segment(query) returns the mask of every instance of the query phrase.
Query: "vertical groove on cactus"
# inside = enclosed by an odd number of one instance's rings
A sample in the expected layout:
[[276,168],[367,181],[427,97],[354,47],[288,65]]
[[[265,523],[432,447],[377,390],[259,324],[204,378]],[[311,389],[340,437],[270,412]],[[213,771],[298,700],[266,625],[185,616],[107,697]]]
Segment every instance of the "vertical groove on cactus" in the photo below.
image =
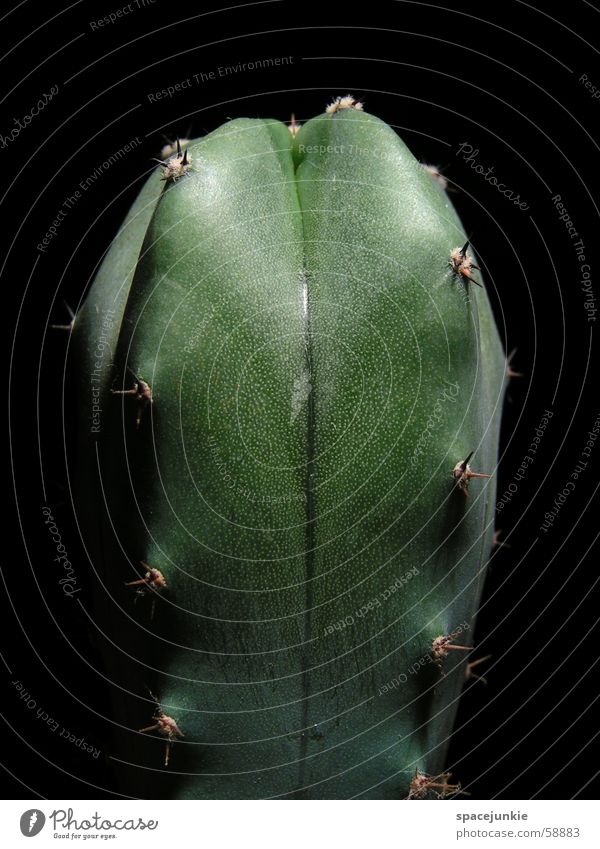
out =
[[305,542],[306,546],[305,601],[302,670],[302,704],[298,788],[304,788],[308,751],[310,712],[310,653],[308,649],[314,637],[312,632],[313,620],[315,565],[315,526],[317,519],[317,513],[315,505],[314,478],[316,416],[314,407],[315,391],[312,359],[311,305],[309,291],[309,277],[304,256],[304,266],[302,274],[302,308],[305,324],[306,387],[307,391],[306,406],[306,479],[305,487],[306,507],[306,529]]

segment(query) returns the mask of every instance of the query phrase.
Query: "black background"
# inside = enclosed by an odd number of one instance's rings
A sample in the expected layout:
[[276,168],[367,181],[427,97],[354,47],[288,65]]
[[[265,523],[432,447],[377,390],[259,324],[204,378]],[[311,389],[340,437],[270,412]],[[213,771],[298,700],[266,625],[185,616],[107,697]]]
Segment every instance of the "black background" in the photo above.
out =
[[[5,51],[2,61],[3,108],[0,131],[5,137],[45,91],[58,84],[58,94],[18,137],[0,149],[2,184],[4,332],[11,434],[7,490],[18,506],[4,512],[2,756],[14,797],[101,798],[113,795],[111,770],[104,746],[107,685],[84,615],[60,590],[41,508],[50,505],[86,597],[85,560],[72,519],[63,448],[74,422],[63,418],[63,404],[71,389],[63,370],[69,334],[48,327],[69,320],[62,299],[76,309],[97,265],[167,137],[205,134],[230,117],[256,116],[304,120],[320,112],[334,96],[350,92],[364,101],[366,109],[392,124],[420,160],[437,164],[459,190],[452,196],[481,261],[506,350],[518,349],[512,366],[524,376],[513,380],[506,405],[498,483],[500,495],[511,483],[546,408],[554,413],[533,465],[497,522],[506,545],[495,548],[475,637],[479,656],[493,655],[484,668],[487,682],[466,685],[447,765],[474,799],[591,798],[597,766],[589,757],[598,728],[597,689],[597,559],[589,551],[600,523],[592,497],[597,486],[598,446],[547,534],[539,528],[579,459],[600,407],[594,352],[595,323],[588,320],[575,247],[551,200],[559,193],[584,243],[596,294],[600,294],[600,265],[597,179],[600,102],[580,80],[583,73],[600,88],[599,11],[582,0],[561,6],[559,18],[551,18],[542,3],[452,4],[452,8],[420,2],[375,2],[354,10],[276,0],[232,8],[150,1],[97,31],[89,24],[127,4],[82,1],[71,6],[22,4],[2,20]],[[44,254],[35,249],[66,199],[109,156],[138,135],[143,143],[100,176],[71,209]],[[456,154],[462,142],[478,149],[477,162],[494,171],[530,208],[520,210]],[[35,716],[38,707],[103,751],[97,759],[60,739]],[[219,76],[217,68],[272,57],[292,57],[290,64]],[[155,103],[147,96],[190,77],[191,86]],[[28,709],[14,683],[20,680],[37,707]],[[212,71],[217,78],[196,84],[192,75]]]

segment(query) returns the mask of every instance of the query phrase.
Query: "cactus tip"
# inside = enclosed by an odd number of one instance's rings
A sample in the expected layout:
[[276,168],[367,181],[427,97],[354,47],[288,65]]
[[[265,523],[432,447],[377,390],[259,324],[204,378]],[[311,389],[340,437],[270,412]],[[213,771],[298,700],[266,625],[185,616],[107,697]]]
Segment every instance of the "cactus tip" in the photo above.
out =
[[331,114],[337,113],[338,111],[352,108],[358,111],[363,111],[363,103],[358,101],[351,95],[347,95],[343,97],[337,96],[326,108],[326,113]]
[[292,113],[291,116],[290,123],[288,124],[288,128],[292,136],[295,137],[299,131],[302,126],[298,123],[296,121],[294,113]]

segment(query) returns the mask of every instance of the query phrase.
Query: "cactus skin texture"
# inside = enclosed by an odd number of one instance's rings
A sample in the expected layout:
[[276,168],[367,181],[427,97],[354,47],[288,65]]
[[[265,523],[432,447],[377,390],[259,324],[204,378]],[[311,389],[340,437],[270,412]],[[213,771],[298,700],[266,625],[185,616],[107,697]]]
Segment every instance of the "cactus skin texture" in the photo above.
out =
[[[506,361],[485,291],[451,268],[450,255],[467,237],[447,197],[388,125],[364,111],[345,105],[308,121],[295,135],[275,120],[238,119],[187,145],[190,167],[179,178],[165,179],[160,167],[151,175],[114,242],[74,323],[72,352],[80,390],[75,507],[95,579],[93,621],[111,690],[112,757],[121,794],[153,798],[436,798],[423,776],[444,777],[444,761],[469,656],[467,651],[432,652],[435,639],[468,647],[492,541],[495,479],[468,481],[467,497],[452,472],[466,457],[477,472],[495,472]],[[140,401],[140,378],[153,395]],[[138,395],[115,394],[132,388],[138,377]]]

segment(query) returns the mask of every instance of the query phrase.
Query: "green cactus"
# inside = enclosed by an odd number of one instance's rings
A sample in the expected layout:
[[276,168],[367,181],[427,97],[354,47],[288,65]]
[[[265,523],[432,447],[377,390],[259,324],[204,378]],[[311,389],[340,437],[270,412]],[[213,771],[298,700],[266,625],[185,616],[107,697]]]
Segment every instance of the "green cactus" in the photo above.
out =
[[111,687],[112,752],[120,793],[156,798],[425,798],[457,792],[442,769],[468,659],[469,646],[493,534],[494,479],[470,481],[474,470],[494,473],[505,375],[505,358],[485,290],[465,244],[466,235],[444,191],[420,165],[391,128],[347,96],[298,129],[273,120],[236,119],[176,152],[151,175],[111,247],[73,327],[80,421],[75,498],[78,519],[94,575],[94,624]]

